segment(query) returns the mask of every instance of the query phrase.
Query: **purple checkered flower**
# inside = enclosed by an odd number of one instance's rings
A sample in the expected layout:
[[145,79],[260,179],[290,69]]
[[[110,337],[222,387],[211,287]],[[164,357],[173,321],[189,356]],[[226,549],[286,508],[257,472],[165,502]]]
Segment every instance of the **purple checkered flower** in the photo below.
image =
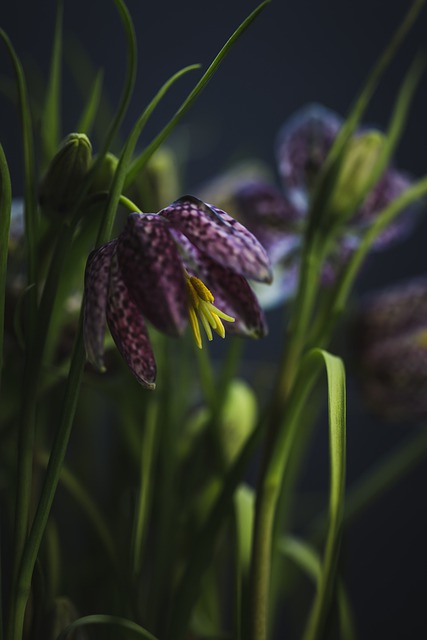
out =
[[230,322],[230,331],[255,338],[263,337],[267,331],[264,315],[246,278],[269,283],[272,277],[268,257],[260,243],[246,228],[223,211],[191,196],[184,196],[156,214],[132,213],[118,238],[102,246],[90,254],[85,273],[84,336],[88,360],[98,369],[103,369],[105,319],[118,349],[138,381],[146,387],[153,388],[156,375],[155,360],[145,323],[145,318],[158,330],[170,336],[181,336],[189,321],[198,347],[202,346],[200,323],[207,334],[208,339],[212,339],[212,329],[224,338],[225,332],[223,321]]
[[[220,204],[224,202],[232,215],[243,223],[260,241],[269,255],[274,275],[273,286],[260,291],[256,283],[254,287],[264,308],[268,308],[284,302],[294,294],[298,278],[303,234],[307,223],[312,194],[329,152],[342,125],[342,118],[329,109],[315,104],[304,108],[293,115],[280,130],[276,148],[278,169],[282,187],[277,186],[265,170],[256,163],[243,165],[218,178],[201,190],[201,196],[205,198],[206,194]],[[409,177],[390,166],[384,172],[358,210],[352,213],[343,228],[336,244],[323,267],[322,284],[330,287],[336,280],[337,274],[359,245],[362,234],[380,212],[412,183]],[[377,152],[383,136],[378,132],[361,128],[350,142],[348,161],[340,181],[354,177],[350,190],[341,184],[340,197],[332,198],[338,218],[340,204],[351,198],[352,190],[357,192],[358,182],[364,182],[376,157],[371,147]],[[421,203],[415,203],[404,210],[379,236],[373,246],[373,250],[385,249],[406,237],[415,224]],[[365,148],[368,155],[366,162],[359,165]]]
[[377,414],[387,421],[399,421],[425,418],[427,414],[427,278],[418,278],[370,295],[367,299],[363,300],[354,321],[352,337],[354,357],[360,376],[361,389],[368,405]]
[[[279,133],[277,147],[277,160],[282,183],[286,196],[308,214],[311,195],[324,163],[343,122],[339,115],[324,107],[314,104],[304,108],[292,116]],[[347,224],[343,236],[344,255],[348,256],[347,246],[357,246],[357,241],[364,229],[369,226],[378,214],[411,184],[411,178],[390,166],[384,172],[376,184],[366,197],[359,210],[354,212]],[[379,236],[373,248],[379,250],[390,247],[393,243],[404,238],[413,228],[420,206],[418,202],[401,212],[394,222]],[[363,127],[354,136],[353,141],[375,134],[375,131]],[[370,157],[366,163],[369,168]]]

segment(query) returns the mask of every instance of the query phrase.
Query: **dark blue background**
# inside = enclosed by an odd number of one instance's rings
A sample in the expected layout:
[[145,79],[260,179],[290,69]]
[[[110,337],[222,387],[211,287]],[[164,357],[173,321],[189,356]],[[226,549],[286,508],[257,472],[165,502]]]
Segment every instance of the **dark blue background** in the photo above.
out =
[[[288,116],[307,102],[317,101],[345,115],[368,72],[402,18],[408,4],[405,0],[391,2],[366,0],[355,2],[303,0],[294,3],[274,0],[242,37],[181,125],[182,155],[194,157],[186,172],[186,190],[206,180],[245,154],[257,157],[274,166],[274,142],[277,131]],[[427,534],[425,490],[427,479],[427,464],[422,464],[385,497],[380,506],[372,507],[347,533],[343,551],[347,583],[354,606],[360,639],[427,637],[425,615],[427,553],[424,546]],[[126,132],[160,85],[179,68],[200,61],[205,68],[237,25],[256,5],[244,0],[208,2],[161,0],[154,2],[128,1],[138,37],[139,63],[137,87],[124,128]],[[66,42],[78,35],[95,64],[105,68],[105,86],[112,104],[118,103],[125,66],[123,35],[113,2],[102,0],[77,0],[65,4]],[[35,77],[36,66],[46,75],[54,17],[54,2],[2,2],[0,24],[10,36],[29,73]],[[350,482],[388,451],[409,437],[411,427],[380,424],[369,417],[355,391],[349,395],[348,466]],[[373,260],[358,285],[361,292],[408,275],[425,274],[427,227],[425,219],[410,240]],[[385,76],[367,112],[367,121],[385,127],[401,80],[415,54],[425,45],[427,18],[425,10]],[[419,177],[427,172],[427,77],[423,77],[396,158],[397,166]],[[10,163],[15,193],[21,191],[20,140],[17,117],[5,98],[0,97],[0,138]],[[327,486],[326,425],[320,425],[303,484],[304,491],[311,492]],[[147,143],[177,107],[195,81],[197,72],[179,82],[154,116],[140,143]],[[69,81],[64,88],[64,134],[73,129],[82,99]],[[271,337],[254,348],[253,357],[275,353],[277,335],[273,329]],[[0,74],[11,76],[11,66],[4,49],[0,55]],[[280,315],[272,313],[270,320],[274,327]]]

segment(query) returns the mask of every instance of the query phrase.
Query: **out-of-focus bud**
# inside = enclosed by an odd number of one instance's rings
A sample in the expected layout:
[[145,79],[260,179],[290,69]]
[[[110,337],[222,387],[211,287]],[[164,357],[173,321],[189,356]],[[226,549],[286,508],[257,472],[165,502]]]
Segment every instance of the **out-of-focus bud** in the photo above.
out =
[[227,465],[231,464],[239,454],[245,442],[253,430],[257,419],[257,403],[255,395],[251,388],[243,380],[234,380],[230,385],[223,409],[219,427],[220,431],[220,437],[224,458]]
[[[56,597],[47,618],[44,636],[47,640],[56,640],[62,631],[79,617],[79,615],[73,602],[68,597]],[[87,635],[82,628],[78,628],[66,636],[70,640],[87,640]]]
[[353,342],[355,358],[360,375],[361,388],[367,403],[374,412],[384,419],[390,421],[403,421],[427,418],[427,278],[420,278],[380,292],[363,302],[354,322]]
[[[119,160],[114,154],[107,152],[104,156],[102,161],[95,173],[88,193],[95,193],[108,191],[112,183],[113,179]],[[94,161],[97,159],[94,156]]]
[[129,189],[129,197],[136,202],[141,203],[143,211],[158,211],[177,199],[180,194],[180,183],[177,160],[173,151],[167,147],[161,147],[155,152],[139,175],[135,179]]
[[39,202],[43,212],[50,216],[66,216],[72,209],[79,195],[81,185],[92,163],[92,146],[86,134],[72,133],[67,136],[58,152],[51,161],[39,188]]
[[342,217],[354,211],[361,203],[371,180],[373,171],[385,144],[386,137],[380,131],[370,130],[350,140],[339,171],[337,182],[329,207],[331,214],[335,217]]

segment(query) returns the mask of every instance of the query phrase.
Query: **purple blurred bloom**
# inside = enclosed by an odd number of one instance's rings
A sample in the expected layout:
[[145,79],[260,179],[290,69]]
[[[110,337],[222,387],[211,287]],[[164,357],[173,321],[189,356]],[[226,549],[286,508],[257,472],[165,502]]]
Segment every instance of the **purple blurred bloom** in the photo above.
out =
[[197,344],[201,346],[199,319],[210,340],[213,329],[223,337],[225,332],[221,320],[231,321],[230,331],[257,338],[265,335],[267,330],[263,313],[254,294],[248,284],[246,278],[264,282],[271,282],[269,259],[265,251],[256,238],[246,228],[223,211],[190,196],[184,196],[156,214],[133,213],[128,218],[125,228],[118,238],[102,246],[90,254],[85,273],[85,305],[84,336],[88,360],[98,368],[103,369],[105,319],[118,349],[139,382],[145,386],[153,388],[156,374],[156,366],[144,318],[160,331],[172,336],[180,336],[190,320]]
[[[247,227],[263,244],[271,260],[274,275],[273,286],[258,293],[263,306],[270,307],[282,302],[293,295],[298,279],[300,252],[312,194],[314,186],[343,121],[341,117],[325,107],[314,104],[306,107],[295,113],[280,130],[276,147],[278,168],[282,184],[280,189],[262,171],[244,169],[235,171],[212,183],[207,189],[209,196],[216,199],[219,192],[219,202],[225,201],[229,211]],[[353,213],[332,253],[324,266],[321,279],[326,286],[335,282],[337,273],[348,260],[359,244],[361,235],[379,213],[411,184],[410,178],[389,166],[368,195],[359,210]],[[405,237],[411,231],[421,204],[416,203],[400,213],[396,219],[378,238],[374,245],[373,250],[382,250]],[[361,130],[354,137],[366,134],[366,130]]]
[[427,278],[419,278],[384,290],[371,295],[362,303],[354,321],[353,334],[354,355],[360,375],[361,388],[367,403],[373,411],[386,420],[397,421],[418,419],[427,417]]

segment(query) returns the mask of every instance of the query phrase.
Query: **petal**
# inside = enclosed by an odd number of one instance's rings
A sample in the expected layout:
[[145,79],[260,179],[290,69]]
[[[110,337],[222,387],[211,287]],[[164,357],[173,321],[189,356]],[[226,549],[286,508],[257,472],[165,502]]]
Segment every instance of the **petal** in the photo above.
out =
[[271,276],[269,260],[264,249],[252,233],[248,231],[245,227],[221,210],[206,204],[191,196],[184,196],[168,207],[160,211],[159,215],[168,220],[172,227],[185,235],[192,243],[213,260],[243,276],[264,282],[271,282]]
[[107,321],[112,336],[119,351],[139,383],[148,388],[155,389],[156,365],[149,338],[141,312],[131,297],[123,281],[118,264],[117,256],[114,256],[111,265],[110,285],[107,308]]
[[111,259],[116,249],[117,241],[113,240],[94,251],[89,255],[85,272],[84,299],[84,340],[87,358],[96,368],[102,370],[104,366],[103,360],[106,311]]
[[[360,210],[357,212],[352,221],[359,229],[359,231],[370,225],[372,221],[382,209],[386,207],[398,196],[411,185],[411,179],[407,176],[393,169],[388,169],[381,178],[369,194]],[[417,215],[424,204],[423,201],[419,201],[404,209],[394,220],[380,235],[374,243],[374,249],[381,250],[389,247],[395,243],[406,238],[413,229],[417,221]]]
[[179,232],[175,232],[177,240],[185,253],[184,262],[189,273],[198,277],[204,282],[214,296],[214,304],[222,311],[235,318],[235,323],[225,323],[226,332],[236,333],[255,338],[260,338],[267,334],[267,327],[264,314],[253,291],[244,277],[218,264],[192,245],[185,236],[180,236]]
[[276,152],[280,175],[286,189],[300,191],[311,190],[342,123],[342,119],[334,112],[318,104],[311,104],[298,111],[287,121],[279,132]]
[[370,345],[426,326],[427,312],[427,278],[421,277],[404,282],[371,294],[362,300],[359,311],[354,322],[355,343],[362,349]]
[[262,284],[252,283],[252,286],[260,304],[264,310],[276,308],[290,300],[295,294],[298,282],[299,274],[299,266],[297,257],[296,256],[285,263],[278,263],[273,266],[273,283],[269,286],[263,286]]
[[386,420],[397,421],[425,418],[427,414],[427,347],[419,343],[417,332],[382,341],[361,353],[362,388],[367,402],[374,411]]
[[234,197],[236,217],[254,234],[266,250],[272,264],[281,259],[285,245],[294,244],[298,239],[299,234],[296,234],[297,225],[301,219],[301,213],[281,192],[275,185],[266,182],[252,181],[241,185],[235,192]]
[[129,215],[126,227],[118,239],[117,253],[120,269],[125,283],[135,303],[145,317],[161,331],[174,336],[182,334],[188,320],[188,304],[182,263],[177,247],[164,219],[154,214],[134,214]]

